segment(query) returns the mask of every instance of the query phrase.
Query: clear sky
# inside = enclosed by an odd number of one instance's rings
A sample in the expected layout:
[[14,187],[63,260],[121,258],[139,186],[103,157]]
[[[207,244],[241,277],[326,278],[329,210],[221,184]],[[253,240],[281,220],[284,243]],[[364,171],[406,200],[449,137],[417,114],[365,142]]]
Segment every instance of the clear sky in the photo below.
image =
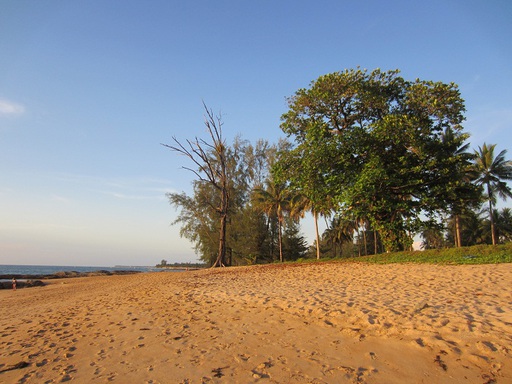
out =
[[[224,117],[224,135],[230,144],[237,133],[254,143],[259,137],[274,142],[284,136],[279,127],[280,117],[286,110],[285,98],[323,74],[355,67],[386,70],[399,68],[406,79],[419,79],[458,83],[467,107],[465,129],[472,134],[471,147],[476,148],[484,143],[498,143],[498,150],[512,150],[512,4],[510,0],[350,1],[260,0],[256,1],[92,0],[0,0],[0,264],[111,265],[154,265],[164,258],[169,262],[198,260],[189,242],[179,237],[179,226],[170,226],[177,213],[164,197],[166,192],[189,192],[193,175],[180,167],[191,163],[159,144],[171,142],[172,135],[182,140],[206,136],[203,120],[202,101]],[[312,239],[312,226],[306,223],[302,232]]]

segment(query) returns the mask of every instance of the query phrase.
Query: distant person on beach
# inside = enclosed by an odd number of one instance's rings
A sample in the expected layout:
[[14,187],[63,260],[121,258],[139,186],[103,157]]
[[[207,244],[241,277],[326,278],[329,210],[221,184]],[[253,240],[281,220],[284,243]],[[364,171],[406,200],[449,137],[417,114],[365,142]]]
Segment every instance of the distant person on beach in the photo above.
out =
[[16,290],[16,285],[17,283],[15,278],[12,278],[12,284],[13,290]]

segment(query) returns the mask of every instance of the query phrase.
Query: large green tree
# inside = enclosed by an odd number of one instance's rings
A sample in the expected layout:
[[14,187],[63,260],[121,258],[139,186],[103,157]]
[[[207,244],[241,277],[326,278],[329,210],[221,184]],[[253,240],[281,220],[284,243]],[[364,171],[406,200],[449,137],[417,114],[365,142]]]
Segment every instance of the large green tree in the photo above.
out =
[[493,207],[496,202],[496,197],[498,196],[504,199],[508,197],[512,197],[512,191],[506,182],[512,179],[512,162],[505,159],[506,150],[502,150],[499,154],[495,155],[494,151],[497,144],[489,145],[485,143],[475,152],[474,170],[477,176],[475,183],[485,188],[487,196],[489,211],[489,217],[491,232],[492,244],[495,245],[497,240],[494,222]]
[[338,212],[344,212],[352,217],[367,219],[373,229],[378,230],[384,245],[388,251],[408,248],[412,242],[411,234],[429,222],[434,223],[437,213],[453,203],[456,195],[455,190],[465,183],[453,169],[460,169],[467,160],[464,156],[447,151],[443,136],[447,129],[451,129],[453,140],[460,146],[467,137],[462,128],[464,104],[456,85],[422,80],[408,81],[399,76],[399,71],[369,71],[358,69],[324,75],[312,82],[309,88],[299,90],[288,100],[289,110],[282,117],[281,129],[290,137],[294,137],[295,146],[285,160],[293,159],[295,167],[283,166],[296,188],[302,189],[316,202],[325,201],[327,196]]

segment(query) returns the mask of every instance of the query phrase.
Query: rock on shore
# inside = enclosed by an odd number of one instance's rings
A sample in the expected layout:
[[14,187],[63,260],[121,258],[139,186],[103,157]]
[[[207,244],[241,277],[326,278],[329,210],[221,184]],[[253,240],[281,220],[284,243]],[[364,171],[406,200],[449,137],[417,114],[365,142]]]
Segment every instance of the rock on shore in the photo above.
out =
[[0,289],[12,289],[12,281],[13,277],[17,281],[16,288],[23,288],[40,286],[44,286],[46,284],[41,280],[61,279],[68,278],[102,276],[119,275],[124,275],[140,273],[139,271],[125,270],[114,271],[102,270],[87,272],[67,271],[63,271],[50,274],[33,275],[19,274],[6,274],[0,275]]

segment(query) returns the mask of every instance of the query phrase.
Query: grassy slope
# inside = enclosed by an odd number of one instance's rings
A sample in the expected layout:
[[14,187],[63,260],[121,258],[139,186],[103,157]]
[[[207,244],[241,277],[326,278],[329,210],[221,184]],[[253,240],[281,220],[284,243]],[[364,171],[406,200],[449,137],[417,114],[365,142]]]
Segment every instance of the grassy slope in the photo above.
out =
[[429,250],[422,251],[402,252],[362,257],[356,259],[359,261],[384,264],[387,263],[403,263],[407,262],[418,263],[451,264],[479,264],[502,263],[512,263],[512,242],[506,244],[493,246],[487,245],[482,245],[467,247]]
[[[364,262],[381,264],[398,263],[419,263],[442,264],[483,264],[506,263],[512,263],[512,243],[493,246],[489,245],[482,245],[467,247],[404,252],[391,253],[345,259],[336,259],[340,261],[353,262]],[[310,262],[313,260],[307,259],[303,262]],[[327,261],[325,258],[319,261]]]

